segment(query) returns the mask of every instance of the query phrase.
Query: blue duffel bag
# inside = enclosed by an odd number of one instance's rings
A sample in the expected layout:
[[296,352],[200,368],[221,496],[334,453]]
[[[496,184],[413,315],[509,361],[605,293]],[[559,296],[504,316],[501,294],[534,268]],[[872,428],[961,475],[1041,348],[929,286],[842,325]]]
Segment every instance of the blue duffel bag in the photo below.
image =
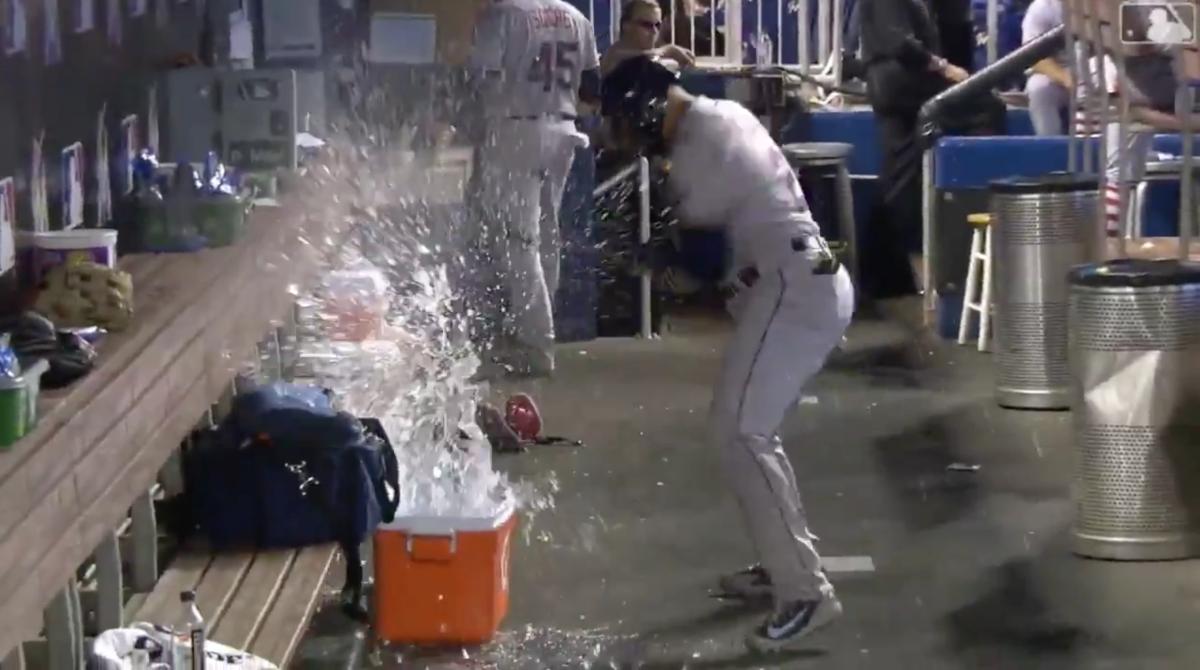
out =
[[184,460],[192,518],[198,531],[216,550],[246,548],[262,549],[295,548],[337,542],[346,555],[347,575],[343,596],[348,613],[363,618],[361,543],[382,523],[393,521],[398,503],[398,471],[395,453],[379,420],[359,418],[335,410],[325,389],[285,383],[273,383],[236,396],[230,414],[218,427],[198,433]]

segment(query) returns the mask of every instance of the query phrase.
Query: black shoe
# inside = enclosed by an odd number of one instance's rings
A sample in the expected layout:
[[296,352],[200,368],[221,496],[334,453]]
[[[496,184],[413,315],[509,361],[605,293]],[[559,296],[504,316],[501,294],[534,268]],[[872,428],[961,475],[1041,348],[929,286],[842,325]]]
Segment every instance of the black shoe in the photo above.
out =
[[754,565],[738,572],[724,575],[719,579],[718,583],[724,595],[749,599],[769,598],[772,594],[773,585],[769,573],[760,565]]

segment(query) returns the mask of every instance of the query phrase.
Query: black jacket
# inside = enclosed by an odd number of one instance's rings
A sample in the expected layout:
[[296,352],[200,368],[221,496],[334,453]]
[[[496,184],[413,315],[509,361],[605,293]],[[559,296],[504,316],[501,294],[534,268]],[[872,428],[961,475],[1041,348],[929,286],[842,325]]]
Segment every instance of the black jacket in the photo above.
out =
[[935,17],[924,0],[860,0],[861,36],[864,62],[867,66],[867,77],[869,100],[877,112],[915,114],[924,102],[947,87],[948,83],[941,74],[930,70],[931,63],[941,54],[941,45]]

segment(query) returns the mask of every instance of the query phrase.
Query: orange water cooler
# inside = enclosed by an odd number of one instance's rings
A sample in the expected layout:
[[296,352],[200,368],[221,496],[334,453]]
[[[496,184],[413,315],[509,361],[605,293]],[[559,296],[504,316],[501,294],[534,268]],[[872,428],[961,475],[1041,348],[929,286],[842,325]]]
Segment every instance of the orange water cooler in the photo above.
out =
[[375,631],[380,640],[393,643],[426,645],[481,644],[493,638],[508,610],[509,596],[509,565],[512,534],[516,524],[515,507],[510,500],[491,518],[415,517],[400,518],[379,528],[374,539],[375,590],[373,604]]

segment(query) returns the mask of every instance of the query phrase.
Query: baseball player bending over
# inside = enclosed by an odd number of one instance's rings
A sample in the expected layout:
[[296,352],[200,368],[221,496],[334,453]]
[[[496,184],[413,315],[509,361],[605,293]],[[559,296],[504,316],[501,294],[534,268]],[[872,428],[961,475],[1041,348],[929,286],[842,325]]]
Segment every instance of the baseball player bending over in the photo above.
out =
[[471,64],[484,81],[485,140],[480,148],[483,262],[479,269],[486,284],[505,287],[504,296],[493,295],[479,305],[484,320],[495,330],[504,320],[503,296],[508,301],[507,346],[500,346],[494,334],[485,357],[485,376],[502,368],[520,374],[545,376],[554,370],[552,306],[559,275],[559,213],[562,196],[577,148],[587,146],[589,140],[576,129],[578,101],[599,101],[599,60],[592,26],[584,15],[563,0],[498,0],[484,9],[478,22]]
[[854,291],[849,277],[829,252],[793,172],[778,145],[754,115],[738,103],[691,96],[677,85],[676,74],[644,55],[622,63],[605,79],[602,110],[623,148],[670,160],[668,191],[676,200],[680,218],[690,225],[723,229],[731,242],[735,291],[728,304],[737,326],[726,351],[711,410],[712,432],[721,451],[723,469],[739,501],[761,565],[721,579],[724,590],[751,597],[768,591],[774,600],[774,613],[746,639],[753,650],[772,651],[786,647],[836,618],[843,610],[823,572],[807,523],[792,467],[777,433],[788,409],[797,402],[803,385],[820,370],[827,356],[840,341],[852,318]]

